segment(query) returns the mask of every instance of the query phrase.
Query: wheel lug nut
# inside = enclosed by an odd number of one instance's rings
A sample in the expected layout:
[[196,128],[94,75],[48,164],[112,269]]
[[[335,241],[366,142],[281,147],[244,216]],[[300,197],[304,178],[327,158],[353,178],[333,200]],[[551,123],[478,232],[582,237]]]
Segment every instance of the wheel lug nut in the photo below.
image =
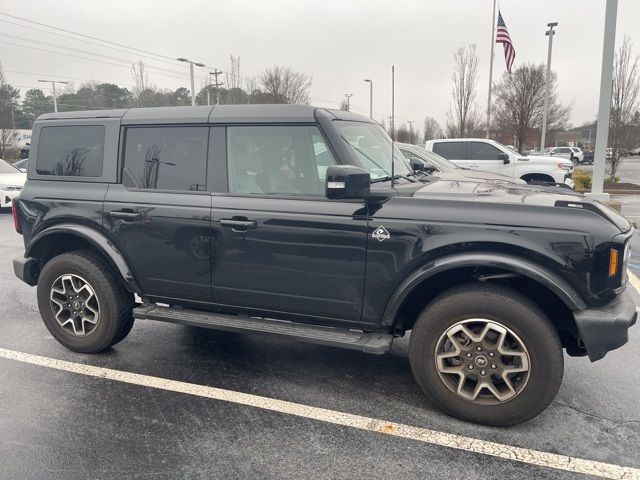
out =
[[469,370],[473,370],[474,367],[473,364],[470,364],[468,367]]
[[477,346],[476,349],[477,351],[481,351],[483,349],[479,346]]
[[489,356],[492,357],[496,356],[495,355],[493,352],[489,352]]
[[467,358],[471,358],[472,356],[472,354],[471,353],[467,353],[466,356]]
[[486,372],[485,370],[481,370],[480,373],[480,374],[484,376],[485,374],[486,376]]
[[490,368],[495,370],[496,369],[496,365],[494,364],[493,364],[490,366],[492,367]]

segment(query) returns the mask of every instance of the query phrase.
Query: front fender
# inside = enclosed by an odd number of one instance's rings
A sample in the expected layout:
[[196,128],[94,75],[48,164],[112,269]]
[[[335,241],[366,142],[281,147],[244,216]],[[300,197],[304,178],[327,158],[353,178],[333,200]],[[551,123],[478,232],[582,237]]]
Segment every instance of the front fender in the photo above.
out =
[[582,310],[586,309],[586,304],[575,289],[563,279],[549,270],[534,263],[515,256],[492,253],[473,252],[475,253],[460,254],[442,257],[425,264],[413,272],[400,284],[391,297],[383,314],[382,325],[389,326],[394,324],[398,310],[411,291],[423,281],[439,273],[457,268],[474,267],[492,267],[520,274],[533,280],[543,285],[556,294],[570,310]]
[[41,231],[33,237],[27,245],[25,251],[25,258],[37,258],[41,256],[43,246],[56,235],[69,235],[80,238],[86,241],[102,253],[102,254],[120,274],[126,285],[129,290],[136,293],[141,293],[141,290],[132,272],[124,258],[120,252],[112,242],[101,232],[93,228],[82,225],[68,223],[64,223],[49,227]]

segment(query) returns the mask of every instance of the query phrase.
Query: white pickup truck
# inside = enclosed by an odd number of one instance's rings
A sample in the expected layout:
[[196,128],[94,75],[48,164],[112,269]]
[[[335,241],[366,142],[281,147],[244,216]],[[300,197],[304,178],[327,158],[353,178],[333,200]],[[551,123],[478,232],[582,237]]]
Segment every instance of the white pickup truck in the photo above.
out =
[[426,141],[425,149],[435,152],[461,167],[486,171],[490,171],[522,179],[527,182],[549,182],[566,185],[573,188],[574,184],[572,177],[574,164],[570,161],[562,158],[546,156],[529,156],[523,155],[493,140],[476,138],[459,138],[455,139],[443,139]]

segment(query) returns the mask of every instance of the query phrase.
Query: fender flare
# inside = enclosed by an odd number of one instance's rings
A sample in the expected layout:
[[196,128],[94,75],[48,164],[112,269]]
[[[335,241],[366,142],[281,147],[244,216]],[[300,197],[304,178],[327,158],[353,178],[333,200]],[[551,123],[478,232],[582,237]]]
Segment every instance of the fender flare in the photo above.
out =
[[24,256],[27,258],[33,257],[42,241],[54,235],[59,234],[71,235],[85,240],[102,253],[102,254],[120,274],[128,290],[137,293],[141,293],[141,290],[132,272],[123,256],[116,246],[102,233],[95,229],[87,226],[69,223],[62,223],[46,228],[35,235],[30,241],[26,247]]
[[585,310],[586,304],[578,293],[568,282],[549,270],[535,263],[515,256],[502,254],[476,252],[442,257],[426,263],[406,277],[396,289],[390,298],[385,309],[382,320],[382,326],[392,326],[395,322],[397,313],[404,301],[417,285],[429,278],[444,271],[467,267],[494,267],[520,274],[542,284],[559,297],[570,310]]

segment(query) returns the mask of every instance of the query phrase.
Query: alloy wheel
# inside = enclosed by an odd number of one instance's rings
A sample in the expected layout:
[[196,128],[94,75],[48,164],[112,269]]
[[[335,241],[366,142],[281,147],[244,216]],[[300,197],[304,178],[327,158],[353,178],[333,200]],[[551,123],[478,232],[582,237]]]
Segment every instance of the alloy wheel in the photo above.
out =
[[451,326],[441,336],[436,345],[435,357],[438,374],[447,387],[458,396],[478,404],[492,405],[502,403],[516,397],[524,388],[528,380],[531,368],[529,355],[523,341],[509,328],[493,320],[476,318],[460,321]]
[[58,324],[69,333],[78,336],[85,336],[90,334],[95,330],[100,318],[100,307],[98,299],[92,286],[83,278],[74,274],[66,274],[57,278],[51,287],[50,298],[51,306]]

